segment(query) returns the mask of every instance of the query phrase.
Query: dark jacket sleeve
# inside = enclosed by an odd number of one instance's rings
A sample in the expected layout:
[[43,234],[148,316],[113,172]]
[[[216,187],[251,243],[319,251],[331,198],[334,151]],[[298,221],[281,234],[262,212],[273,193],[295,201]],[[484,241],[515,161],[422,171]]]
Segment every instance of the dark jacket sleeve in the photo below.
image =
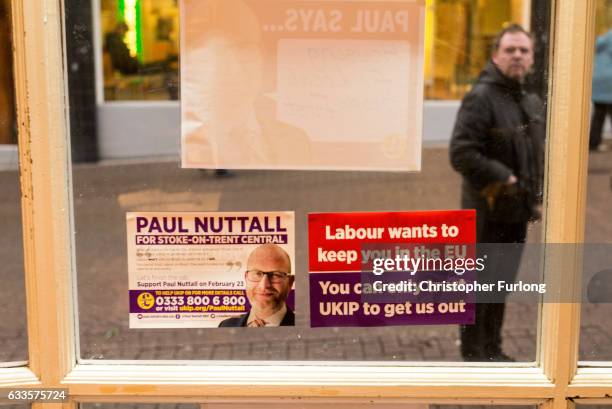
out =
[[490,131],[493,126],[493,113],[484,97],[472,92],[465,97],[458,112],[450,143],[450,158],[452,167],[462,175],[475,189],[480,190],[493,183],[507,181],[512,173],[511,169],[499,161],[487,156],[487,138],[491,137]]

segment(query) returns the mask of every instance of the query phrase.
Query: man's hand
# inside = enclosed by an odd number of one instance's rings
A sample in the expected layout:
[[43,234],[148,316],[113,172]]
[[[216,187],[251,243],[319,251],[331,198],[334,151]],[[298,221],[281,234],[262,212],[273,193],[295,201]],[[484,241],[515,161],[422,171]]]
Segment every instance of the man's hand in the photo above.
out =
[[490,184],[480,191],[480,195],[486,198],[488,207],[492,210],[498,195],[499,195],[504,186],[511,186],[517,184],[518,180],[514,174],[511,174],[508,179],[504,182],[497,182]]

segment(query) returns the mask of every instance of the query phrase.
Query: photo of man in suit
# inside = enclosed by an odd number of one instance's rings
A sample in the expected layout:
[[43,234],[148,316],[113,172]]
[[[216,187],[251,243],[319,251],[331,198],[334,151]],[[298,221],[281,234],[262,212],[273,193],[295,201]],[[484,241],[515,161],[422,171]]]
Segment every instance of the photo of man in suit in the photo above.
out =
[[294,282],[294,276],[291,271],[291,261],[287,252],[279,246],[274,244],[263,244],[254,249],[249,255],[245,272],[246,294],[251,306],[250,310],[241,316],[224,320],[220,323],[218,327],[262,327],[295,326],[295,316],[293,312],[286,304],[286,300]]

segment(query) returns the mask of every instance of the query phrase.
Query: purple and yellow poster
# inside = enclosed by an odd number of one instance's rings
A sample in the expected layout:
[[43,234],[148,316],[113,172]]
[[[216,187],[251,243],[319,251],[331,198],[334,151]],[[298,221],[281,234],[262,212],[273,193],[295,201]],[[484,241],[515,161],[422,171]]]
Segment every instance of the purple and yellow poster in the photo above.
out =
[[129,284],[129,328],[190,328],[240,326],[270,326],[287,325],[287,314],[293,319],[293,295],[295,242],[293,212],[216,212],[212,213],[184,212],[134,212],[126,214]]

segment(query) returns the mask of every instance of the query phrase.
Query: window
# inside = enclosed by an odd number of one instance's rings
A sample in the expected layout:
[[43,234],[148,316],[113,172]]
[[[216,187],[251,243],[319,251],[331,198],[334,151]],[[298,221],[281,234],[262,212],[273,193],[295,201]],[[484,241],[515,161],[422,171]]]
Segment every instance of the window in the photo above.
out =
[[[511,22],[517,23],[526,27],[530,27],[531,1],[508,1],[430,0],[427,4],[427,28],[425,71],[426,81],[425,98],[437,100],[461,99],[469,90],[489,58],[494,37],[500,27]],[[532,2],[538,6],[537,1]]]
[[[66,117],[60,3],[33,2],[14,2],[15,33],[26,33],[15,38],[17,98],[20,116],[27,114],[28,122],[20,122],[20,135],[26,136],[21,171],[26,184],[34,194],[24,197],[23,216],[26,247],[30,349],[29,366],[0,369],[0,384],[55,386],[61,384],[69,389],[71,396],[67,406],[100,401],[110,402],[235,403],[356,403],[384,404],[424,402],[441,405],[504,405],[573,408],[573,397],[587,398],[581,404],[608,404],[612,374],[609,367],[591,368],[577,367],[577,356],[580,320],[578,303],[543,303],[535,362],[511,366],[504,364],[430,364],[365,362],[353,363],[315,361],[292,366],[285,362],[247,364],[243,362],[164,362],[141,364],[134,362],[101,362],[77,363],[78,337],[73,317],[77,295],[72,294],[73,265],[73,243],[92,238],[73,230],[70,199],[71,179],[79,176],[69,172],[68,127]],[[587,67],[571,61],[590,61],[592,34],[585,31],[595,16],[592,3],[568,0],[554,4],[554,50],[552,63],[552,95],[549,126],[548,171],[543,239],[548,243],[575,243],[581,241],[585,210],[581,194],[585,191],[587,94],[584,90]],[[557,257],[544,259],[547,281],[563,290],[571,290],[578,276],[579,254],[568,252]],[[175,203],[166,203],[170,209],[179,204],[181,196],[175,196]],[[103,168],[96,176],[102,179],[108,176]],[[378,175],[372,173],[370,183],[376,184]],[[231,201],[238,208],[251,204]],[[100,248],[100,259],[106,258],[105,248]],[[26,65],[26,61],[42,61],[42,64]],[[142,195],[146,200],[156,193],[146,192]],[[111,298],[106,301],[111,309],[116,300]],[[211,201],[201,207],[216,203],[214,198],[205,196]],[[104,207],[109,202],[102,200],[96,206]],[[318,178],[327,179],[329,175],[319,173]],[[91,217],[100,217],[93,207]],[[79,303],[87,302],[87,298],[79,298]],[[267,200],[274,203],[272,194]]]
[[606,34],[612,27],[612,3],[605,1],[597,1],[596,6],[597,13],[595,21],[596,39],[594,46],[593,93],[592,104],[590,105],[589,148],[588,183],[584,254],[584,268],[582,284],[584,288],[581,329],[580,359],[584,361],[608,361],[612,359],[612,350],[610,350],[609,334],[612,293],[611,289],[609,249],[612,241],[612,226],[608,218],[602,216],[610,212],[610,196],[612,191],[611,178],[611,170],[608,164],[612,154],[610,150],[610,115],[606,114],[607,100],[607,91],[600,85],[606,81],[606,48],[607,39]]
[[[104,99],[108,101],[129,100],[178,100],[179,14],[177,0],[99,0],[99,19],[104,81]],[[486,1],[482,2],[466,0],[427,0],[427,29],[425,66],[425,99],[448,100],[460,99],[470,88],[490,56],[490,50],[494,36],[501,26],[513,22],[529,27],[531,23],[532,2],[525,0]],[[539,13],[544,2],[537,0],[533,9]]]
[[100,0],[99,5],[99,14],[102,39],[102,61],[104,81],[104,97],[106,101],[119,100],[178,100],[178,51],[179,47],[178,32],[178,11],[177,0]]

